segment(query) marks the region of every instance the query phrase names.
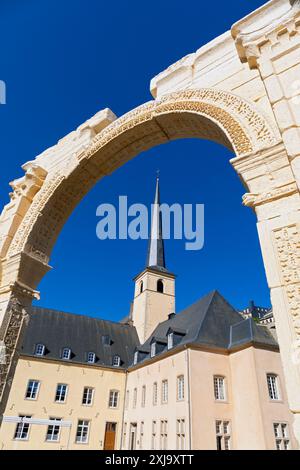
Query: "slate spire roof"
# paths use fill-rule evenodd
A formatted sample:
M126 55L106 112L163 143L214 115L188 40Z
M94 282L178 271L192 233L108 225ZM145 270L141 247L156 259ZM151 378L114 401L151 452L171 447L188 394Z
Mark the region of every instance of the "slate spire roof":
M162 216L160 210L160 195L159 180L159 176L157 176L156 185L155 198L153 206L150 237L149 240L146 267L162 271L166 271L165 255L163 235L162 228Z

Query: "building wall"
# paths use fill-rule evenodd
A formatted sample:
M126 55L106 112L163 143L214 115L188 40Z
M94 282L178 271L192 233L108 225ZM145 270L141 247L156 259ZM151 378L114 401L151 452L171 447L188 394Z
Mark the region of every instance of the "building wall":
M185 448L189 449L189 417L188 394L188 354L186 350L179 353L165 358L159 361L153 362L146 366L130 371L127 379L126 390L129 391L129 401L124 414L124 424L127 423L127 427L126 440L123 435L122 449L129 449L129 431L131 423L137 423L137 434L136 449L152 449L152 422L156 420L156 449L160 449L161 445L160 440L160 424L161 420L167 420L167 449L177 449L176 434L176 419L185 419ZM185 392L183 401L177 401L177 376L184 375ZM162 403L162 380L168 380L168 400L166 404ZM153 385L155 381L158 385L158 401L157 405L153 405ZM146 400L144 408L141 403L143 386L146 386ZM140 438L141 422L144 422L144 432L142 446L140 444ZM137 390L137 401L136 408L133 407L133 396L135 387Z
M102 449L104 444L105 422L117 422L115 448L120 448L120 442L125 382L126 373L120 371L115 371L93 366L86 366L47 361L30 358L21 358L18 363L6 409L4 416L32 415L34 419L48 419L52 417L61 418L72 423L71 428L61 428L60 442L56 443L45 441L47 425L31 424L28 441L13 440L16 427L16 423L3 422L0 431L0 449L22 450L27 449L75 449L79 450ZM90 420L89 440L87 444L76 444L75 439L78 419ZM24 399L29 379L35 379L40 381L40 389L36 400ZM54 403L56 388L58 383L68 384L67 398L65 403ZM82 405L83 389L86 385L95 388L92 406ZM115 410L108 407L109 393L112 389L120 391L118 406Z

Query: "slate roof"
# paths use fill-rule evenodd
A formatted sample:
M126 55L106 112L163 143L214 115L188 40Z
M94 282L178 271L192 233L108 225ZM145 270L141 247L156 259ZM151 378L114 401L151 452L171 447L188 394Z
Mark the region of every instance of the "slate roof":
M241 316L221 295L218 291L213 291L192 305L173 317L158 325L154 332L142 346L137 348L141 353L138 363L148 358L149 360L151 343L157 339L167 338L168 333L174 331L174 348L182 346L186 344L192 344L204 347L231 351L245 344L252 343L264 347L270 347L278 349L278 344L269 332L267 328L256 324L251 318L243 320ZM168 347L162 348L160 342L159 352L157 355L166 351Z
M87 364L87 352L93 352L97 355L95 365L112 367L113 356L118 355L121 359L120 368L125 369L133 365L134 351L139 351L138 363L150 359L151 343L157 342L156 357L167 351L167 338L169 332L173 332L174 344L172 350L188 344L208 348L232 351L250 343L259 346L278 350L278 344L266 327L256 324L251 317L244 320L241 316L217 291L213 291L195 303L178 314L170 316L168 320L159 324L152 334L144 344L140 345L135 327L122 323L118 323L80 315L76 315L50 309L35 307L31 307L29 323L27 327L21 349L21 355L34 356L36 344L41 343L46 347L45 359L61 360L62 349L66 347L71 348L72 356L67 362ZM105 345L101 339L107 335L110 339L110 345Z
M112 367L113 356L118 355L121 359L120 368L127 368L132 361L135 347L139 344L138 336L134 327L127 325L85 316L72 314L45 308L33 307L30 312L30 319L25 334L21 350L21 354L34 356L35 348L36 344L41 343L45 345L46 351L44 358L51 359L61 360L61 354L64 347L70 348L72 352L71 359L66 362L75 363L87 363L87 352L94 352L96 356L96 360L95 365L101 365ZM110 339L110 345L104 345L101 337L108 335Z

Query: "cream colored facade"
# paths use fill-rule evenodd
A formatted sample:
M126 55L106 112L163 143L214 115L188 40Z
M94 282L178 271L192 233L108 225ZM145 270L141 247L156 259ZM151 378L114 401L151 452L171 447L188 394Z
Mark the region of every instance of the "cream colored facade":
M299 87L300 65L300 0L273 0L232 26L230 31L178 61L152 80L151 91L154 99L117 119L110 110L103 110L55 145L23 166L24 175L11 183L12 189L9 202L3 210L0 221L0 255L1 259L0 298L0 339L6 344L7 362L1 368L1 382L2 412L8 399L11 381L15 370L26 312L20 305L29 305L34 297L38 297L37 286L50 267L49 262L52 249L64 223L76 205L96 182L144 150L173 139L191 137L211 139L233 150L234 157L231 162L247 189L243 203L256 211L258 231L277 329L290 408L294 416L294 431L300 443L300 203L300 92Z
M59 450L102 450L104 446L106 422L116 423L115 448L120 448L125 383L126 377L124 372L94 366L71 365L59 362L22 357L18 362L5 414L5 420L2 424L0 431L0 450L28 450L32 449ZM31 416L33 420L40 421L40 424L32 423L27 440L14 439L17 424L14 420L10 423L8 419L14 419L20 415ZM61 426L59 441L47 441L46 436L48 425L42 422L51 418L58 418L66 422L66 426ZM76 443L76 435L78 420L89 420L88 439L86 443ZM24 398L29 380L36 380L40 382L37 398L33 400ZM56 389L58 384L66 384L68 388L65 402L59 403L55 401ZM89 387L94 389L91 405L82 405L84 387ZM119 392L117 408L109 408L109 395L111 390Z
M174 355L168 355L141 367L137 367L129 372L126 387L127 394L125 405L122 445L123 450L132 448L132 429L135 430L134 449L164 449L161 422L167 420L167 443L165 448L170 449L216 450L216 421L229 422L229 445L231 450L275 450L276 446L273 425L277 423L287 423L289 431L291 449L299 449L293 433L292 418L288 406L280 357L279 353L251 347L229 354L190 348ZM274 373L279 377L280 387L280 400L274 402L269 398L266 378L268 373ZM224 400L215 400L213 376L225 377L226 393ZM178 399L178 377L184 377L184 398ZM164 380L168 380L168 399L164 404L162 386ZM154 399L154 383L158 388L156 403ZM178 421L185 422L180 433L178 427ZM143 403L143 387L146 387L146 399ZM138 392L135 400L135 388Z

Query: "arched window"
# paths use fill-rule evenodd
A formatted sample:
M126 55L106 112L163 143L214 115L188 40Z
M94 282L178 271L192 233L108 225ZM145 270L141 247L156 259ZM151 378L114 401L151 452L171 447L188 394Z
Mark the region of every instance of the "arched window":
M140 293L144 292L143 291L143 281L141 281L140 284Z
M164 285L162 280L161 279L157 281L157 292L163 293L164 291Z

